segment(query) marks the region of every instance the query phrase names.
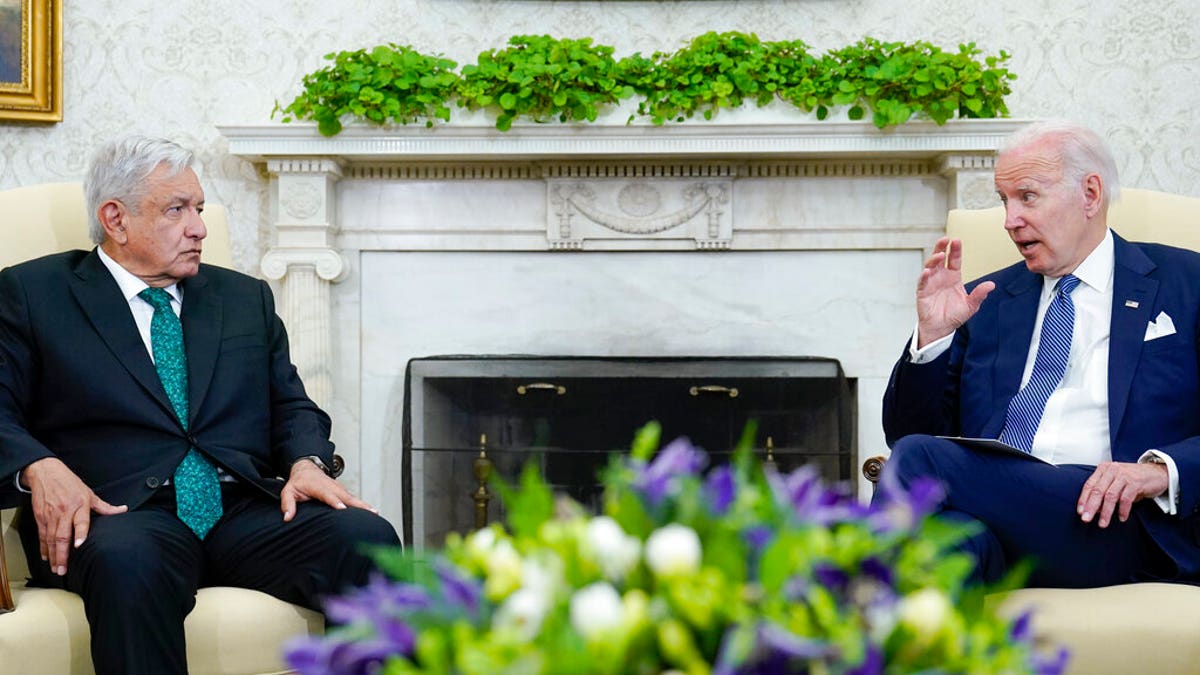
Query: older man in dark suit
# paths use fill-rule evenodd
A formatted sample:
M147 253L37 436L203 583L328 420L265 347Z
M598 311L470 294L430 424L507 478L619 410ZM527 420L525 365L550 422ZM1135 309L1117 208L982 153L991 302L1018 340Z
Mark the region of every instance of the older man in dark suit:
M978 559L981 579L996 579L1021 558L1034 560L1030 584L1044 586L1100 586L1147 578L1194 581L1200 579L1200 341L1200 254L1167 246L1126 242L1106 226L1107 205L1118 195L1115 162L1102 140L1091 131L1069 123L1039 123L1017 133L1000 149L994 183L1006 210L1006 229L1025 260L964 287L960 274L961 242L941 239L926 262L917 289L918 327L892 375L884 400L884 428L893 450L884 478L907 484L919 476L938 477L948 489L944 508L949 516L979 521L985 528L965 545ZM1017 452L989 451L980 443L937 436L998 439Z
M286 335L266 283L236 272L201 264L204 195L186 150L168 141L132 137L105 146L92 163L86 186L95 249L51 255L0 271L0 476L31 495L21 526L26 549L36 582L63 587L82 595L91 629L93 661L99 673L186 673L183 622L201 585L242 585L315 609L321 596L364 581L371 567L360 544L398 545L394 529L329 475L332 458L329 417L308 398L289 357Z

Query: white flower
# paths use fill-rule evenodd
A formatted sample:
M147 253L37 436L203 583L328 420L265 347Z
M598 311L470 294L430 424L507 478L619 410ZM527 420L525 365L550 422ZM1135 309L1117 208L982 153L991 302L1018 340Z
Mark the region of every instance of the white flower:
M496 530L492 527L485 527L469 534L466 541L466 546L471 553L486 556L493 548L497 540Z
M585 639L594 636L603 631L620 626L624 611L621 598L613 586L606 582L596 582L576 592L571 598L569 611L571 624Z
M511 594L498 608L493 621L496 628L513 630L525 640L531 640L539 633L544 618L548 610L548 597L532 589L522 588Z
M489 599L496 601L506 597L521 586L522 574L522 561L519 554L508 539L504 539L495 544L486 560L486 577L484 592Z
M565 584L563 564L561 559L549 552L536 552L521 561L521 587L535 592L547 598L554 596Z
M658 578L667 578L688 574L699 569L701 558L701 545L698 535L690 528L677 524L670 524L653 532L646 541L645 555L647 564Z
M641 547L640 543L637 539L626 534L615 520L605 515L591 519L587 526L585 534L585 541L588 550L602 570L606 578L616 581L622 579L637 563Z
M911 629L918 638L931 641L946 624L951 614L952 610L949 600L943 592L932 588L925 588L906 595L900 602L897 613L901 624Z

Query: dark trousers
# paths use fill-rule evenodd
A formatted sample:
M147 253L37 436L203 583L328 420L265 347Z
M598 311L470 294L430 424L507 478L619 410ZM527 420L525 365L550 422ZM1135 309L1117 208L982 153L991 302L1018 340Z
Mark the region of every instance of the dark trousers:
M1160 508L1148 499L1135 503L1132 516L1123 523L1114 515L1106 529L1080 520L1075 508L1083 485L1095 467L1080 465L1055 465L963 447L954 442L925 435L910 435L897 441L885 466L886 480L894 480L906 488L918 477L927 476L941 481L947 493L941 512L948 518L979 521L985 529L961 546L977 560L977 581L996 581L1019 560L1028 559L1035 564L1027 585L1043 587L1098 587L1163 576L1172 565L1143 528L1140 512ZM875 499L887 499L880 492Z
M65 580L49 573L48 565L39 559L32 514L25 510L22 532L34 583L67 589L82 596L90 626L93 663L98 675L187 673L184 620L195 604L196 590L203 586L234 586L259 590L286 601L320 611L323 597L365 582L373 566L361 549L362 544L395 546L400 543L392 526L372 512L353 508L338 511L318 502L301 503L292 522L283 523L279 502L251 488L223 484L224 515L202 542L176 517L174 491L167 487L139 509L115 516L94 516L86 543L71 553Z

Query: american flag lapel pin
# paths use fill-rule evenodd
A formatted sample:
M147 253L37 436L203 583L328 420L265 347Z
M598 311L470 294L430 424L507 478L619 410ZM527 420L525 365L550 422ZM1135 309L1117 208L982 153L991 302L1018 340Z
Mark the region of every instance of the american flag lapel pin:
M1128 308L1133 308L1135 309L1139 307L1139 302L1134 300L1126 300L1124 304Z

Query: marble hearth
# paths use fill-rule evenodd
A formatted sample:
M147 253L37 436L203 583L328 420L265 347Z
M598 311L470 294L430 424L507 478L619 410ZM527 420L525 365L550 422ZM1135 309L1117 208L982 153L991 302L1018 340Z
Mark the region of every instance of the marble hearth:
M272 240L261 273L278 283L279 310L290 330L294 358L311 392L334 417L334 439L348 464L345 480L396 523L403 522L401 417L406 366L411 358L445 354L599 356L815 356L835 358L857 385L858 449L864 457L884 448L878 408L889 369L914 321L911 292L924 254L943 231L947 208L992 206L991 155L1001 139L1023 123L1006 119L913 124L883 133L867 123L775 121L660 127L613 124L520 126L505 134L480 124L382 130L354 127L328 140L306 125L222 126L231 153L264 166L270 183Z

